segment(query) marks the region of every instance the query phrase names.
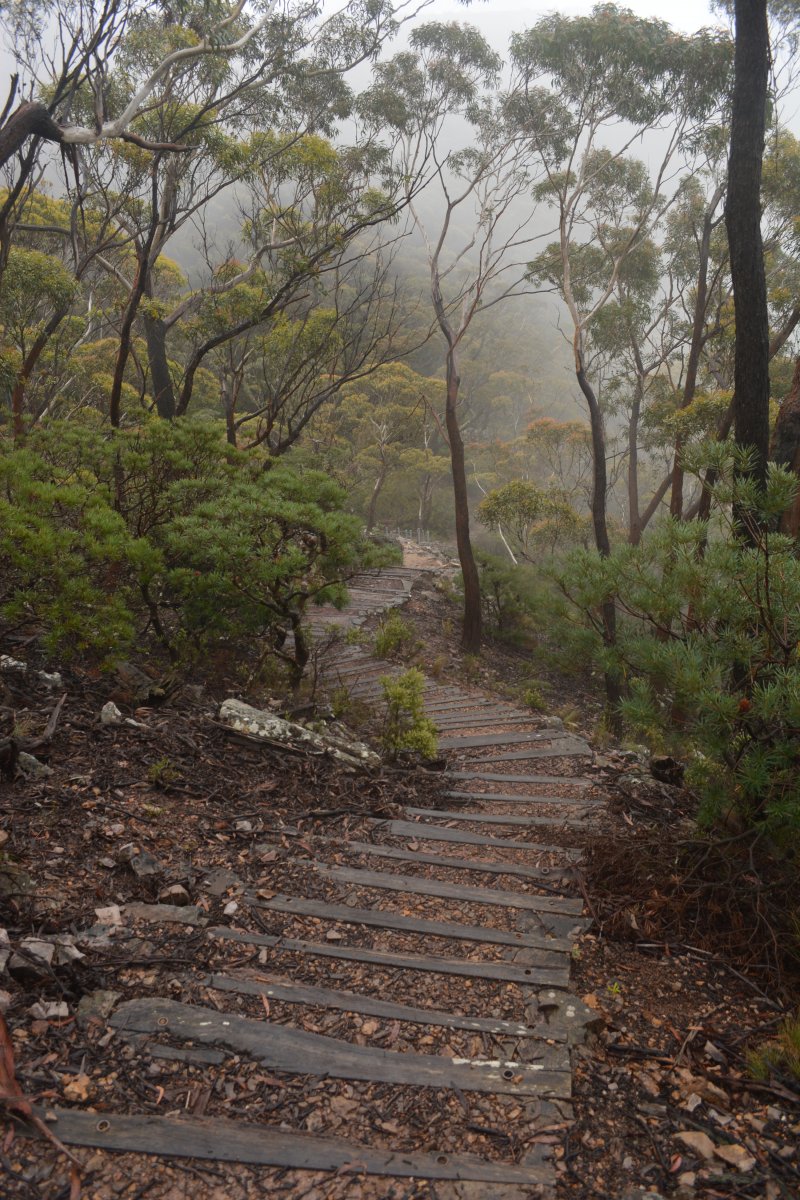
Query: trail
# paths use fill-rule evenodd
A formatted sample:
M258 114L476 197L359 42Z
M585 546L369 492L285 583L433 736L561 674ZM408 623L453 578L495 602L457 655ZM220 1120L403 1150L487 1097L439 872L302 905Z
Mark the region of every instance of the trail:
M310 1198L435 1197L439 1200L517 1200L550 1194L555 1182L553 1155L571 1120L571 1050L595 1016L569 990L573 940L588 924L573 874L581 852L572 844L591 816L588 744L552 718L541 718L476 688L425 680L425 708L437 726L447 764L444 809L411 804L388 816L341 822L326 834L283 832L293 854L270 886L246 890L231 925L186 930L187 945L206 938L214 943L214 967L171 989L151 990L118 1006L109 1020L116 1037L174 1064L218 1063L233 1055L256 1065L253 1087L281 1083L301 1089L308 1112L304 1132L282 1127L280 1110L269 1126L202 1117L203 1106L186 1100L186 1116L119 1116L62 1108L54 1127L64 1144L207 1160L232 1179L241 1163L260 1168L252 1194ZM319 612L317 626L356 627L376 613L404 603L425 567L391 567L354 580L348 610ZM323 682L371 706L380 702L380 677L401 668L374 659L362 646L341 642L325 661ZM266 863L275 857L268 844L257 848Z

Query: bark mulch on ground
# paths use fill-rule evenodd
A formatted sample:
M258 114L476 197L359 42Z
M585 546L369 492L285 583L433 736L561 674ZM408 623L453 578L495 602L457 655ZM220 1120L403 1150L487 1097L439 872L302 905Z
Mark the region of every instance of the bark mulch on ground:
M691 895L674 874L668 847L691 838L692 798L679 788L655 783L635 754L504 764L497 772L555 774L564 782L539 786L455 781L418 769L351 774L328 760L252 744L221 728L215 716L223 691L177 690L159 704L139 707L116 681L64 671L63 688L52 688L33 671L3 674L3 707L30 739L42 733L64 693L55 729L36 754L53 774L0 780L0 919L14 948L25 938L46 938L60 946L49 968L19 961L0 978L18 1086L46 1114L51 1108L193 1118L335 1135L376 1148L477 1154L487 1161L521 1162L527 1153L553 1152L559 1200L625 1200L629 1197L796 1197L800 1192L800 1088L778 1069L757 1080L747 1055L780 1027L791 995L791 954L746 955L754 937L733 928L750 918L744 903L733 911L720 881L696 872ZM244 930L325 944L514 964L494 945L278 912L266 906L286 892L345 907L514 931L514 909L342 883L314 870L313 861L548 897L549 882L346 852L345 839L422 853L558 868L560 846L585 852L567 893L583 897L594 924L574 944L570 989L596 1016L586 1044L573 1047L573 1118L521 1097L286 1074L231 1049L190 1046L184 1058L160 1058L110 1025L106 1006L150 995L338 1039L343 1044L438 1056L492 1059L527 1047L484 1033L266 998L251 986L278 979L347 991L420 1009L496 1020L545 1021L528 988L301 954L282 946L224 943L208 930ZM243 1200L269 1194L299 1200L470 1200L470 1185L279 1169L79 1149L80 1177L53 1145L28 1139L7 1123L0 1142L0 1195L29 1200L84 1196L97 1200ZM423 821L412 838L386 831L410 807L451 810L464 802L443 795L448 790L575 795L604 806L583 826L511 826L452 821L453 829L554 848L528 851L426 840ZM464 685L449 600L425 583L405 608L441 681ZM520 655L493 650L469 671L485 694ZM492 802L487 812L563 817L562 807ZM590 689L573 697L577 724L588 735L598 704ZM774 888L750 884L764 922L758 935L766 946ZM176 902L189 923L159 920L152 910L124 907ZM112 696L131 724L102 725L98 714ZM496 1187L492 1200L523 1200L538 1190ZM252 985L239 991L213 984L220 975ZM595 785L577 792L568 777L581 773ZM9 1109L10 1057L0 1069Z

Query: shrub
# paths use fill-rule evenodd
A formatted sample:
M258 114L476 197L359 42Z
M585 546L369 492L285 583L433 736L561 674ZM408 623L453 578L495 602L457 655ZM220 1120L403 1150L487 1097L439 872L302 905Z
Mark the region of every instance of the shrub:
M522 699L523 703L534 711L541 712L545 712L548 706L540 685L536 684L530 684L522 691Z
M767 1081L774 1075L779 1081L782 1077L791 1086L800 1081L800 1014L788 1016L781 1024L775 1037L759 1045L747 1053L747 1063L751 1074L758 1080Z
M380 679L387 708L382 740L384 750L390 759L395 759L401 750L415 751L425 758L434 758L437 752L437 733L435 723L425 716L423 695L425 679L422 673L416 668L412 668L396 678L385 676Z
M604 596L615 595L620 616L617 646L604 648L595 636L595 653L601 667L618 670L627 682L627 698L621 706L626 720L640 733L657 741L661 733L689 758L687 779L703 800L702 819L710 823L734 810L744 824L762 823L774 833L800 834L800 561L791 539L768 530L789 499L796 481L783 470L772 469L765 493L758 495L750 481L740 479L733 470L742 463L727 453L717 464L723 477L715 492L717 525L710 529L704 524L670 521L636 547L622 545L605 561L588 552L575 555L561 574L562 587L585 616L589 628L597 630L597 610ZM755 546L738 538L730 513L734 503L756 530Z
M340 607L347 600L346 581L357 569L381 563L382 552L363 538L357 519L344 511L344 493L320 472L298 470L239 453L226 444L221 426L188 420L171 423L152 420L135 429L108 432L91 423L54 423L33 434L23 449L0 441L0 576L0 625L29 624L39 627L49 649L60 654L89 651L111 661L144 633L153 634L174 660L194 658L213 647L244 648L266 638L274 653L289 663L294 682L298 680L311 652L303 624L309 604L330 602Z
M417 649L418 645L413 629L406 619L396 610L392 608L380 621L374 640L374 655L381 658L389 657L393 654L402 655L410 655Z

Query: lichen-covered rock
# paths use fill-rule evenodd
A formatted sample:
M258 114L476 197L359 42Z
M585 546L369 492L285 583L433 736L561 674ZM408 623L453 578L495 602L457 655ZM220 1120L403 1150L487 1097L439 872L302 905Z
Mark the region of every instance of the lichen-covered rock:
M220 720L236 730L269 741L308 749L309 753L326 754L350 766L361 767L379 767L381 762L380 757L363 743L349 740L331 734L314 732L299 724L287 721L266 710L257 709L237 699L229 698L222 703L219 714Z

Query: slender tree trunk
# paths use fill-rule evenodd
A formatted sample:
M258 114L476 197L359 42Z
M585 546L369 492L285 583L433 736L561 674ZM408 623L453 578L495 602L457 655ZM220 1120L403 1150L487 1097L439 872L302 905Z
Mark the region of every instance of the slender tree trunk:
M755 461L747 474L763 484L766 479L769 443L769 337L766 283L760 221L761 211L760 193L765 129L770 50L766 0L735 0L735 51L730 153L725 218L729 241L736 327L734 397L734 426L736 445L755 451ZM753 543L756 535L750 514L739 513L736 520L744 537Z
M664 477L661 483L656 489L647 506L640 517L640 530L642 533L646 529L659 507L671 485L672 476L671 472Z
M642 527L639 505L638 468L638 437L643 388L641 377L637 375L636 386L628 431L628 481L629 527L629 540L632 545L638 545L641 539Z
M604 424L602 414L598 400L586 374L580 354L578 352L576 370L577 381L586 400L589 411L592 442L593 465L592 520L596 546L602 557L607 557L610 553L610 543L607 526L606 500L607 492L607 475Z
M424 477L419 490L418 519L418 531L420 532L425 529L429 529L432 509L433 481L433 476L429 473Z
M448 350L447 364L445 422L449 441L453 481L456 535L457 547L464 583L464 613L461 643L462 649L468 653L477 653L480 649L482 633L482 620L479 576L471 544L467 483L464 448L459 425L457 409L460 378L458 372L455 351L451 346Z
M607 524L606 504L607 482L606 455L603 417L598 400L586 374L581 354L576 352L576 373L578 382L589 409L593 456L593 474L592 519L596 545L601 557L609 557L611 550ZM620 719L618 705L622 698L622 691L617 674L610 671L605 673L604 678L609 717L615 732L620 732ZM615 646L617 638L615 603L613 597L608 597L601 605L604 643L608 646Z
M686 515L687 519L692 519L696 516L698 520L705 521L709 519L711 508L712 490L717 480L717 470L711 466L703 477L701 494L697 503L696 511L690 509ZM734 419L735 396L731 401L727 411L718 425L716 439L719 442L725 441L730 433Z
M116 428L120 425L122 387L124 379L124 374L131 348L132 330L142 298L146 293L149 283L150 260L158 228L158 221L153 217L145 244L137 246L137 267L130 296L124 312L121 329L109 404L109 416L111 427ZM154 215L158 210L158 175L160 163L160 155L156 154L153 159L151 170L151 204Z
M157 414L163 419L172 420L176 414L176 405L173 382L169 368L166 344L167 329L163 320L155 318L143 313L143 322L146 340L152 393L154 398Z
M685 409L693 402L696 390L698 370L703 347L706 341L705 328L708 299L708 271L711 239L714 223L714 212L722 197L722 188L717 188L705 213L700 244L698 278L693 317L692 335L680 407ZM670 508L670 515L678 521L683 517L683 495L684 473L681 460L685 440L678 434L675 441Z
M387 474L387 464L383 462L372 490L366 516L366 531L371 532L375 525L376 517L377 504L385 482Z
M777 464L791 470L800 476L800 356L796 360L791 390L782 403L773 434L771 450L772 459ZM780 522L780 531L796 538L800 530L800 487L794 500L782 514Z
M69 305L55 312L36 338L24 360L14 384L12 395L13 432L15 440L20 440L24 435L24 398L29 379L38 361L50 338L69 312Z

